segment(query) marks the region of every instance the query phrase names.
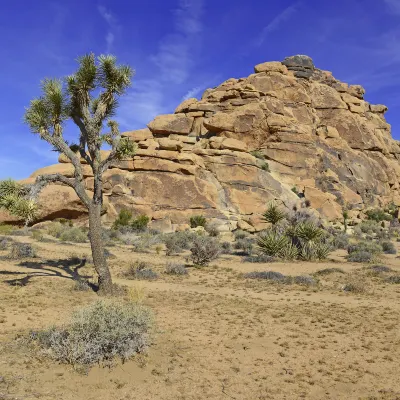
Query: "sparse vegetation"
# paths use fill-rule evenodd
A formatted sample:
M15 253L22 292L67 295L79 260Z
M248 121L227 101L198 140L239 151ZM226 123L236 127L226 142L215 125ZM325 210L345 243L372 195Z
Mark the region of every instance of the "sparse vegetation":
M245 237L247 238L236 240L236 242L234 244L234 248L237 250L241 250L241 254L242 253L245 255L251 255L253 248L253 239L248 237Z
M331 268L327 268L317 271L314 275L320 276L329 275L334 273L345 274L345 273L342 268L332 267Z
M35 258L36 256L36 250L32 245L28 243L23 243L15 242L13 243L12 243L10 251L9 258L14 259Z
M127 279L146 280L155 280L159 277L157 273L153 271L151 267L148 263L141 261L136 261L136 262L132 264L124 274L124 275Z
M204 227L206 227L207 221L205 217L201 215L195 215L190 218L190 224L191 228Z
M255 263L270 263L275 261L277 260L273 257L263 254L258 254L254 255L248 256L242 258L243 263L244 262Z
M86 233L81 229L78 227L73 227L65 226L65 227L60 234L59 239L64 242L81 243L83 243L87 241L88 237L87 233Z
M267 222L273 224L271 225L275 225L278 223L282 220L286 218L286 213L279 208L276 204L272 203L270 203L267 208L263 215L263 219Z
M113 362L115 358L120 358L124 361L130 359L134 354L146 351L151 342L151 331L153 324L153 317L151 311L146 307L129 302L105 300L101 300L83 308L73 314L69 323L60 327L52 327L46 331L32 332L30 336L33 341L37 342L47 355L57 361L74 365L80 365L91 366L98 363L108 363Z
M166 274L173 275L188 275L188 271L186 267L182 264L172 263L167 263L165 271Z
M191 259L195 265L202 266L206 266L212 261L218 258L222 251L221 246L218 240L214 238L205 236L198 236L194 238L191 249Z
M380 244L382 247L384 253L387 254L396 254L397 252L397 251L393 243L389 241L382 241Z
M150 222L150 218L146 215L142 214L132 219L131 226L134 231L142 231L146 230L147 227L149 222Z
M380 209L372 209L366 211L366 214L369 220L372 220L378 222L387 221L391 221L393 217L393 216L385 212L384 210Z

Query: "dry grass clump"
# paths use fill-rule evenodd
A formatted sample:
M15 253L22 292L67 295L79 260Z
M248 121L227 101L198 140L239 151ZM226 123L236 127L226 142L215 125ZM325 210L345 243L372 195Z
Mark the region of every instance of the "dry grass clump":
M333 268L326 268L318 271L313 274L319 276L329 275L334 273L338 273L342 274L346 273L343 270L343 269L335 267L331 267Z
M354 273L348 275L344 284L341 289L346 292L357 293L361 294L369 292L371 288L369 283L367 281L364 276Z
M143 261L136 261L136 262L132 264L124 274L123 274L125 278L129 279L144 280L155 280L159 277L157 273L152 270L150 264L147 263Z
M65 326L53 327L47 330L31 333L31 339L37 343L48 356L60 362L75 365L79 364L88 366L98 363L110 362L118 357L125 361L137 353L144 352L150 344L150 336L153 323L153 316L149 309L141 305L130 302L111 300L100 300L73 313L71 320Z
M10 253L9 254L9 258L12 259L35 258L37 254L35 249L31 244L27 243L22 243L14 242L11 247Z
M218 240L212 237L202 236L198 236L194 238L191 249L191 259L195 265L204 266L209 264L213 260L218 258L222 251L221 246Z
M286 284L286 285L295 284L303 286L316 286L318 282L312 277L307 275L295 276L286 276L281 273L273 271L256 271L245 274L244 277L250 279L257 279L270 281L275 283Z
M188 275L188 271L186 267L182 264L172 263L167 263L165 271L166 274L173 275Z

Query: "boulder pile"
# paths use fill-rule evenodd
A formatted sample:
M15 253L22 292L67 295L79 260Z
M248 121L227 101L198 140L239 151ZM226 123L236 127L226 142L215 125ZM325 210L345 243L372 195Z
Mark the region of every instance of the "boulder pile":
M286 58L283 62L266 62L255 66L254 73L246 78L229 79L213 89L207 89L200 100L193 98L185 100L172 114L158 116L143 129L122 133L139 144L135 157L116 162L104 175L106 221L112 221L120 209L125 208L150 216L152 227L165 232L186 229L191 215L202 214L218 225L221 231L239 229L258 231L264 228L261 215L269 201L274 200L290 208L305 201L325 219L332 222L341 220L344 206L349 210L350 218L356 221L363 217L365 208L383 206L392 202L400 206L399 186L400 178L400 145L391 136L391 128L384 118L387 108L382 105L373 105L364 100L365 89L358 85L348 85L335 79L332 73L315 68L312 59L306 56L299 55ZM54 185L45 189L41 196L42 221L59 217L78 218L85 216L85 211L70 188ZM35 172L27 182L41 174L59 172L72 177L73 168L64 157L60 157L60 163ZM93 190L93 179L89 167L85 169L87 190Z

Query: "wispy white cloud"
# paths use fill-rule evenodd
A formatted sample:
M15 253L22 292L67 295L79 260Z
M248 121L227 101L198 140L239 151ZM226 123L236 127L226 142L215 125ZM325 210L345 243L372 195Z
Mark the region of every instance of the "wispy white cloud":
M97 9L102 18L104 19L108 27L108 30L105 38L107 46L107 52L110 52L114 44L115 40L116 34L120 29L120 27L117 20L113 14L107 9L103 6L99 5Z
M173 31L160 39L156 53L151 56L150 61L156 66L155 79L136 80L130 93L121 100L118 119L123 129L137 129L143 127L157 115L170 112L176 107L177 98L173 99L172 92L176 95L177 90L180 86L184 87L188 80L195 64L195 50L201 39L201 34L203 30L203 26L201 18L203 13L203 0L179 0L178 7L173 11L174 27ZM202 91L201 87L197 87L188 91L187 95L193 96Z
M384 0L385 3L390 11L398 15L400 15L400 0Z
M187 99L196 97L204 88L205 87L197 86L191 89L182 97L182 101L187 100Z
M193 63L192 55L194 46L203 28L201 21L201 17L203 12L203 0L180 0L178 8L174 12L174 32L168 35L161 40L159 45L158 52L150 58L157 65L161 73L161 78L165 81L180 84L186 81L189 75L191 67Z
M277 30L296 13L301 3L302 2L297 2L284 9L283 11L270 21L270 23L263 28L260 34L253 44L256 46L261 46L264 42L269 34Z

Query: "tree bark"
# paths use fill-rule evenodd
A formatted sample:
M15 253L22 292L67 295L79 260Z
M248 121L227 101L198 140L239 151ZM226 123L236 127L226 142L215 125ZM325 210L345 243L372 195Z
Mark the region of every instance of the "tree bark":
M89 208L89 235L91 246L93 261L95 269L98 275L98 279L99 291L104 294L112 294L113 285L111 275L108 267L106 258L104 253L105 249L102 236L101 213L101 204L91 204Z

